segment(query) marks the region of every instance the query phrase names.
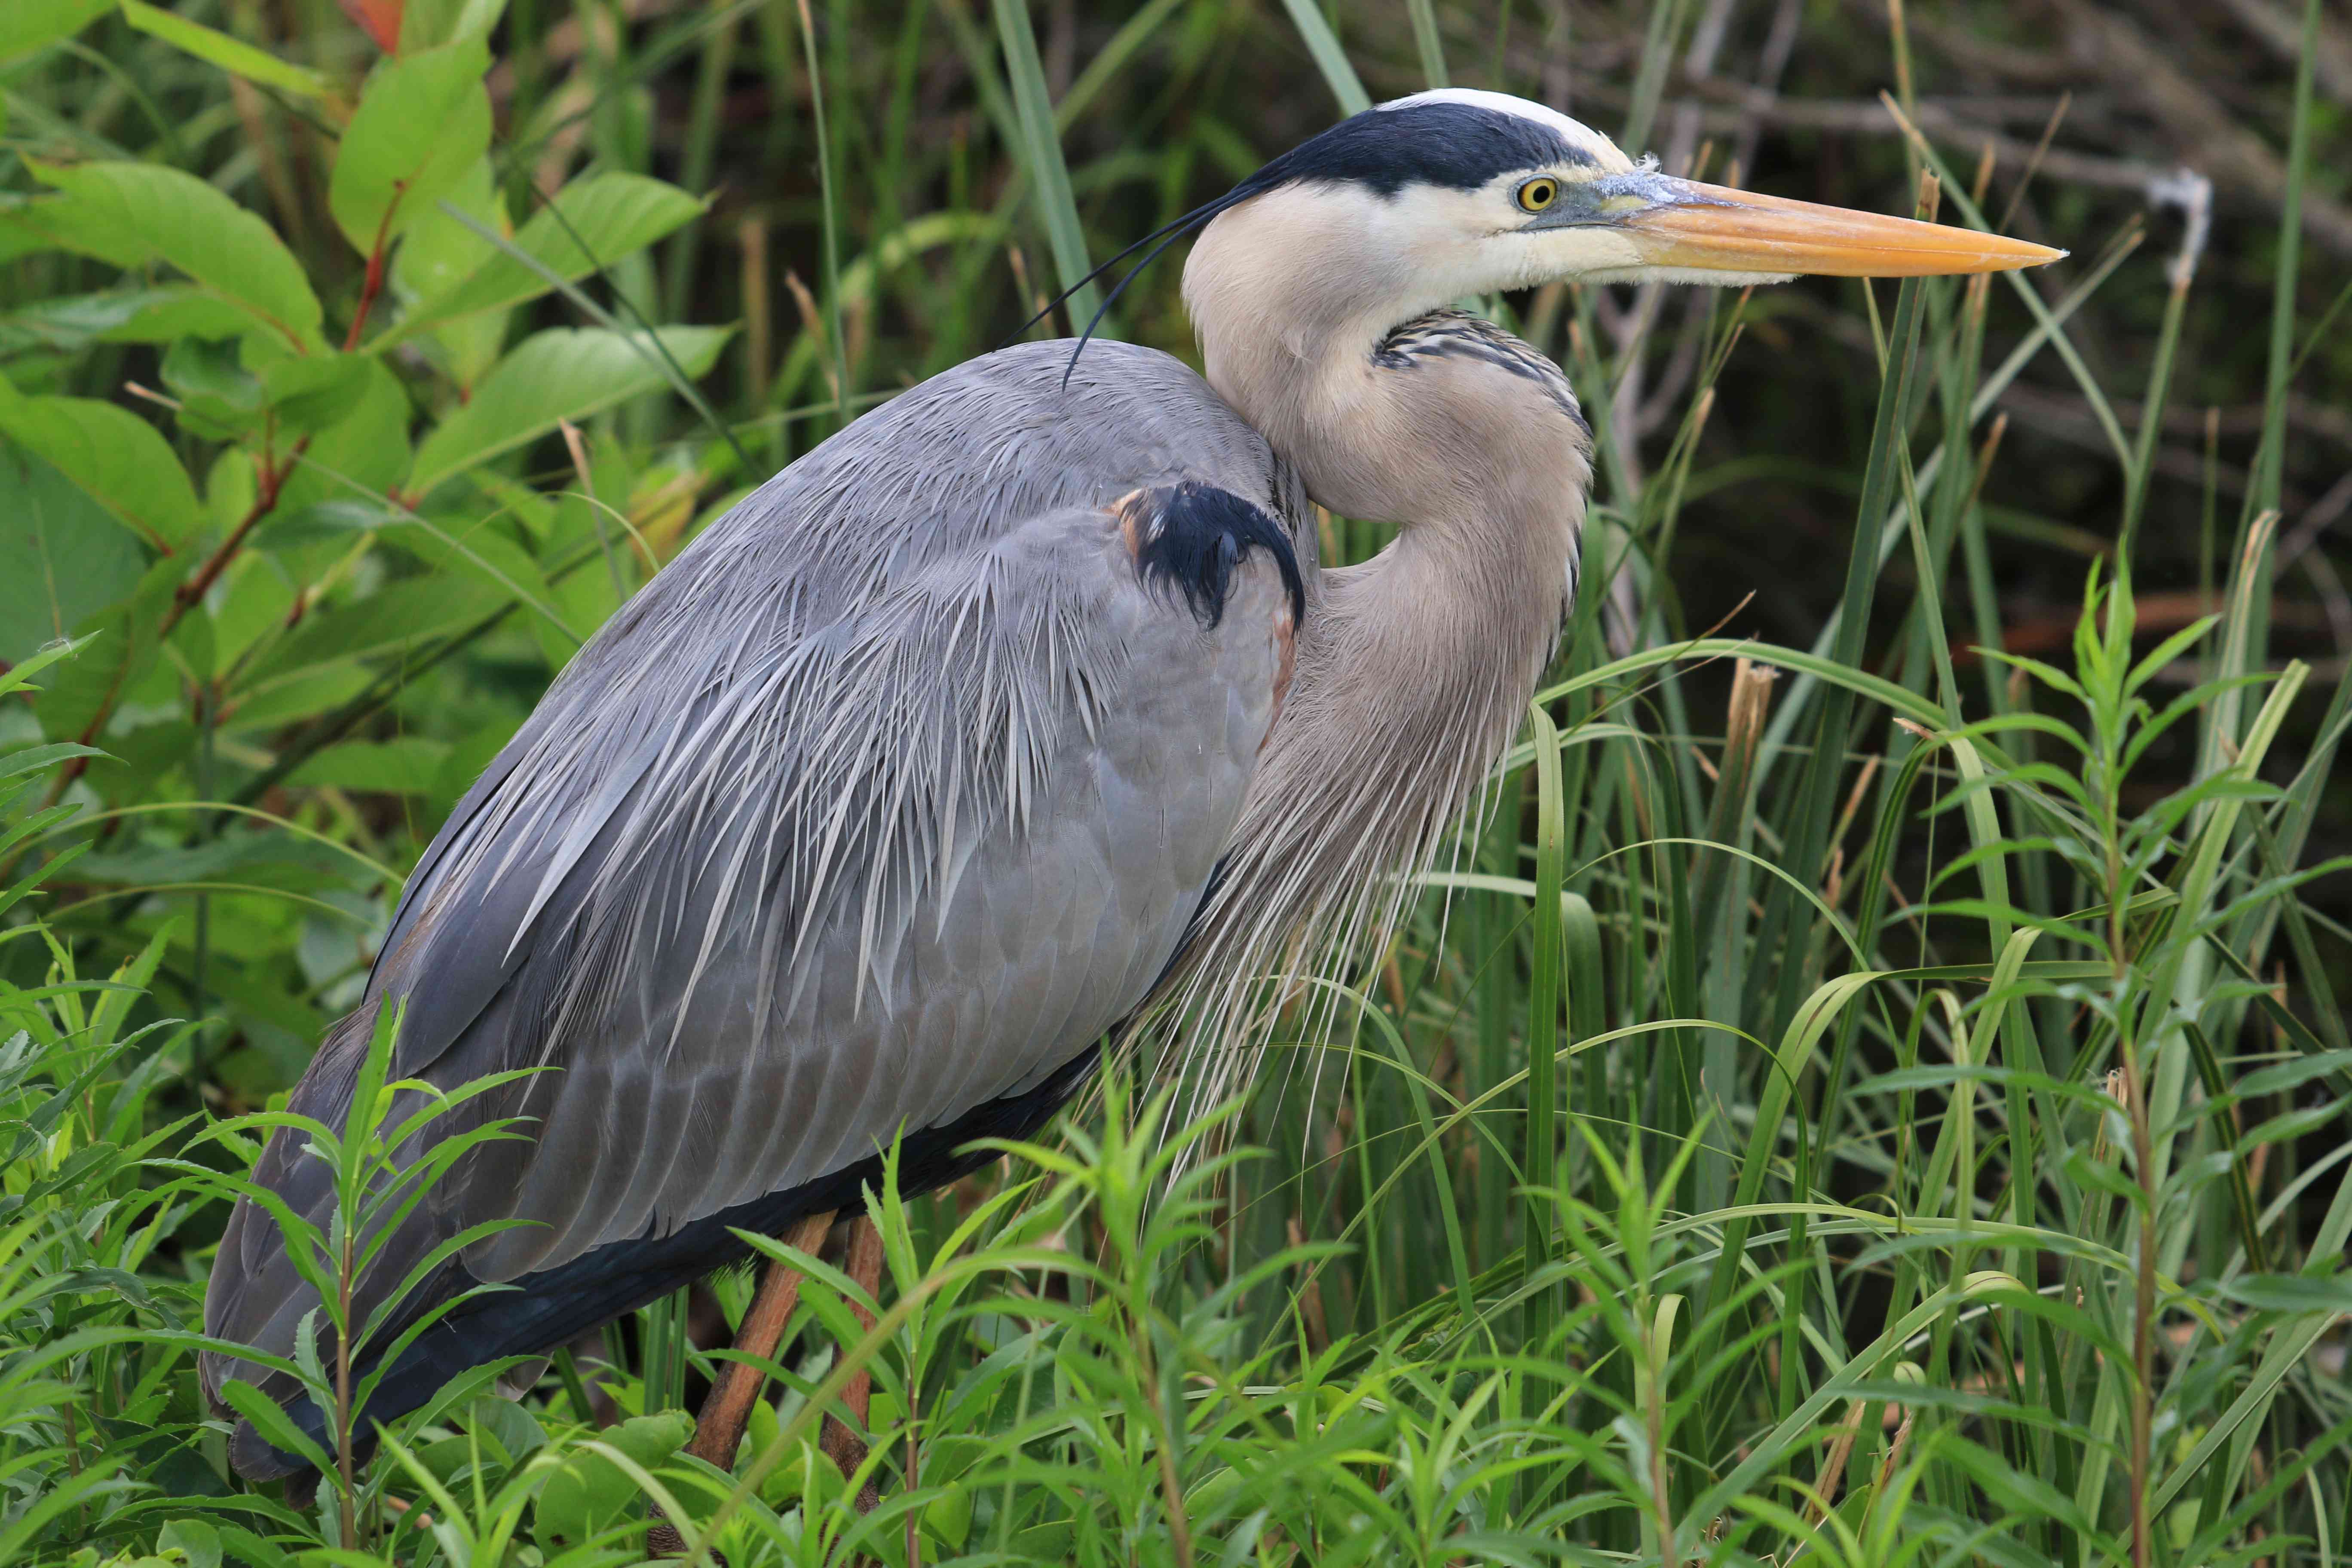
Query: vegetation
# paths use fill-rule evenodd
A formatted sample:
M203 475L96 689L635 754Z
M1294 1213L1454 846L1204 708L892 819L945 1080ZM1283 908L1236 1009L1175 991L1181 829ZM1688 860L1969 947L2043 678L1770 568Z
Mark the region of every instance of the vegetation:
M2342 512L2347 49L2318 1L2232 0L2239 23L2069 0L2042 12L1708 6L1265 5L1160 0L1097 17L1062 4L487 0L14 0L0 11L0 1560L46 1563L592 1564L638 1561L652 1505L730 1563L2106 1564L2342 1563L2352 1510L2352 1121L2345 843L2347 614L2326 531ZM877 1302L822 1262L734 1477L684 1457L686 1417L750 1284L730 1277L567 1351L519 1403L475 1379L391 1429L373 1460L322 1450L317 1501L234 1482L194 1379L203 1285L228 1205L325 1024L355 999L407 866L578 645L703 521L861 409L1013 331L1032 303L1343 109L1449 76L1551 99L1677 166L1879 208L1913 201L2072 247L2051 276L1725 293L1551 289L1490 306L1570 368L1601 443L1584 597L1484 830L1346 1004L1328 1056L1283 1041L1265 1092L1179 1128L1174 1064L1132 1063L1048 1138L946 1194L873 1194L888 1255ZM347 1210L303 1245L324 1294L364 1257L369 1180L396 1142L388 1089L304 1135L341 1171ZM866 1475L844 1479L814 1442L825 1405L861 1363L877 1377ZM2144 255L2140 181L2169 143L2215 176L2161 188L2187 218ZM1183 352L1171 267L1122 299L1112 328ZM358 1395L311 1339L289 1368L344 1411ZM1328 553L1360 559L1383 531L1339 519Z

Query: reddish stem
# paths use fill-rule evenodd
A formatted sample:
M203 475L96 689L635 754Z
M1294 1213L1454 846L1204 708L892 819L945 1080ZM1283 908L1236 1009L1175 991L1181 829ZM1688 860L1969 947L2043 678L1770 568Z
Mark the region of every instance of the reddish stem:
M190 606L199 601L224 572L255 526L275 508L287 474L306 449L310 439L307 436L297 443L285 464L275 467L265 462L260 468L257 499L242 519L194 574L175 591L173 603L159 629L159 637L168 637Z
M405 193L405 182L395 182L395 195L383 216L368 258L362 293L343 345L343 353L352 353L358 345L363 327L382 289L385 275L390 224Z
M158 629L158 640L169 637L192 605L200 601L227 568L255 527L275 508L286 479L309 447L311 437L306 435L296 443L282 464L261 460L256 500L226 538L190 577L178 587ZM362 290L342 352L354 349L383 285L390 219L399 204L397 195L382 220L368 262ZM86 770L88 759L77 756L62 765L47 795L46 804L54 804ZM81 744L90 745L110 717L120 689L120 670L116 684L79 739ZM296 618L302 607L298 598Z

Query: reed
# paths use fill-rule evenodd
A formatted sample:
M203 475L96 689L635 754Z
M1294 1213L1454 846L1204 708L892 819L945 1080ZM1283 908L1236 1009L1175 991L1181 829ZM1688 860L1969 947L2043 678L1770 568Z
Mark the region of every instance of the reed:
M2220 191L2213 227L2149 229L2102 121L1979 153L1959 58L2013 63L2012 17L1888 15L1888 31L1653 0L1543 21L1525 7L1150 0L1114 15L973 0L199 4L173 10L26 4L0 24L0 1560L604 1564L636 1561L650 1507L728 1563L2297 1564L2343 1563L2352 1459L2344 1357L2352 1205L2344 664L2329 416L2352 370L2335 331L2341 23L2307 0L2271 46L2199 30L2197 47L2242 61L2260 191ZM319 1507L233 1486L194 1384L202 1285L227 1207L325 1020L353 1000L406 868L583 637L749 486L913 379L990 348L1059 287L1341 110L1447 79L1544 96L1716 177L2028 230L2075 250L2053 276L1640 296L1577 289L1486 304L1569 368L1600 443L1583 596L1486 815L1327 1042L1279 1039L1260 1093L1171 1128L1167 1083L1117 1074L1097 1105L950 1194L872 1194L888 1258L877 1300L819 1258L736 1474L688 1458L679 1418L712 1370L709 1321L749 1298L730 1278L572 1347L519 1404L473 1380L392 1429L372 1462L341 1432ZM393 1098L372 1093L315 1139L350 1201L306 1250L330 1301L366 1246L370 1178L400 1143ZM861 1367L876 1380L865 1473L844 1478L814 1443L826 1406ZM1105 330L1183 352L1173 267L1129 289ZM222 343L279 331L327 368L283 395ZM77 190L142 192L135 235L74 226ZM288 1369L346 1413L365 1396L312 1339ZM1339 518L1326 549L1360 560L1386 531Z

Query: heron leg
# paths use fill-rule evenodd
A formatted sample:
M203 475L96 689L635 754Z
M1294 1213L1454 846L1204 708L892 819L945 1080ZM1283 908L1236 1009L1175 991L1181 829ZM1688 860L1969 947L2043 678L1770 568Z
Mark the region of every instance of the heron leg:
M866 1426L872 1382L869 1372L861 1366L845 1387L841 1398L854 1424L845 1423L838 1414L827 1414L820 1446L845 1476L853 1476L869 1450L859 1430ZM877 1295L884 1258L881 1237L872 1219L862 1215L850 1221L845 1270L868 1298ZM861 1511L870 1510L878 1501L878 1495L870 1480L861 1489L856 1503ZM876 1320L855 1298L850 1304L862 1328L870 1331Z
M731 1471L751 1412L758 1400L767 1374L751 1361L730 1360L721 1366L699 1412L688 1452L724 1471ZM779 1259L770 1262L738 1331L734 1349L761 1362L772 1359L797 1304L802 1275L788 1262ZM782 1239L785 1245L814 1257L834 1220L834 1212L829 1211L802 1219ZM656 1523L648 1537L648 1554L659 1556L683 1555L685 1543L677 1528L666 1522Z

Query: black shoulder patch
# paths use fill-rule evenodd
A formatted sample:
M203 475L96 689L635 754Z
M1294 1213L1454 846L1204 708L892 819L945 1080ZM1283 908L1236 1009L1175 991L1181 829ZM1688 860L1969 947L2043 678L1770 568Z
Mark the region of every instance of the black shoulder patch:
M1502 174L1559 163L1591 164L1591 156L1551 126L1528 118L1466 103L1435 102L1360 111L1270 162L1243 184L1252 195L1294 181L1361 184L1388 198L1410 184L1474 191Z
M1181 595L1188 609L1205 628L1220 625L1234 573L1253 549L1264 549L1274 558L1290 597L1295 626L1305 619L1304 586L1295 551L1286 531L1265 511L1243 498L1214 487L1186 479L1176 485L1137 492L1118 504L1139 576L1147 587L1171 597Z

